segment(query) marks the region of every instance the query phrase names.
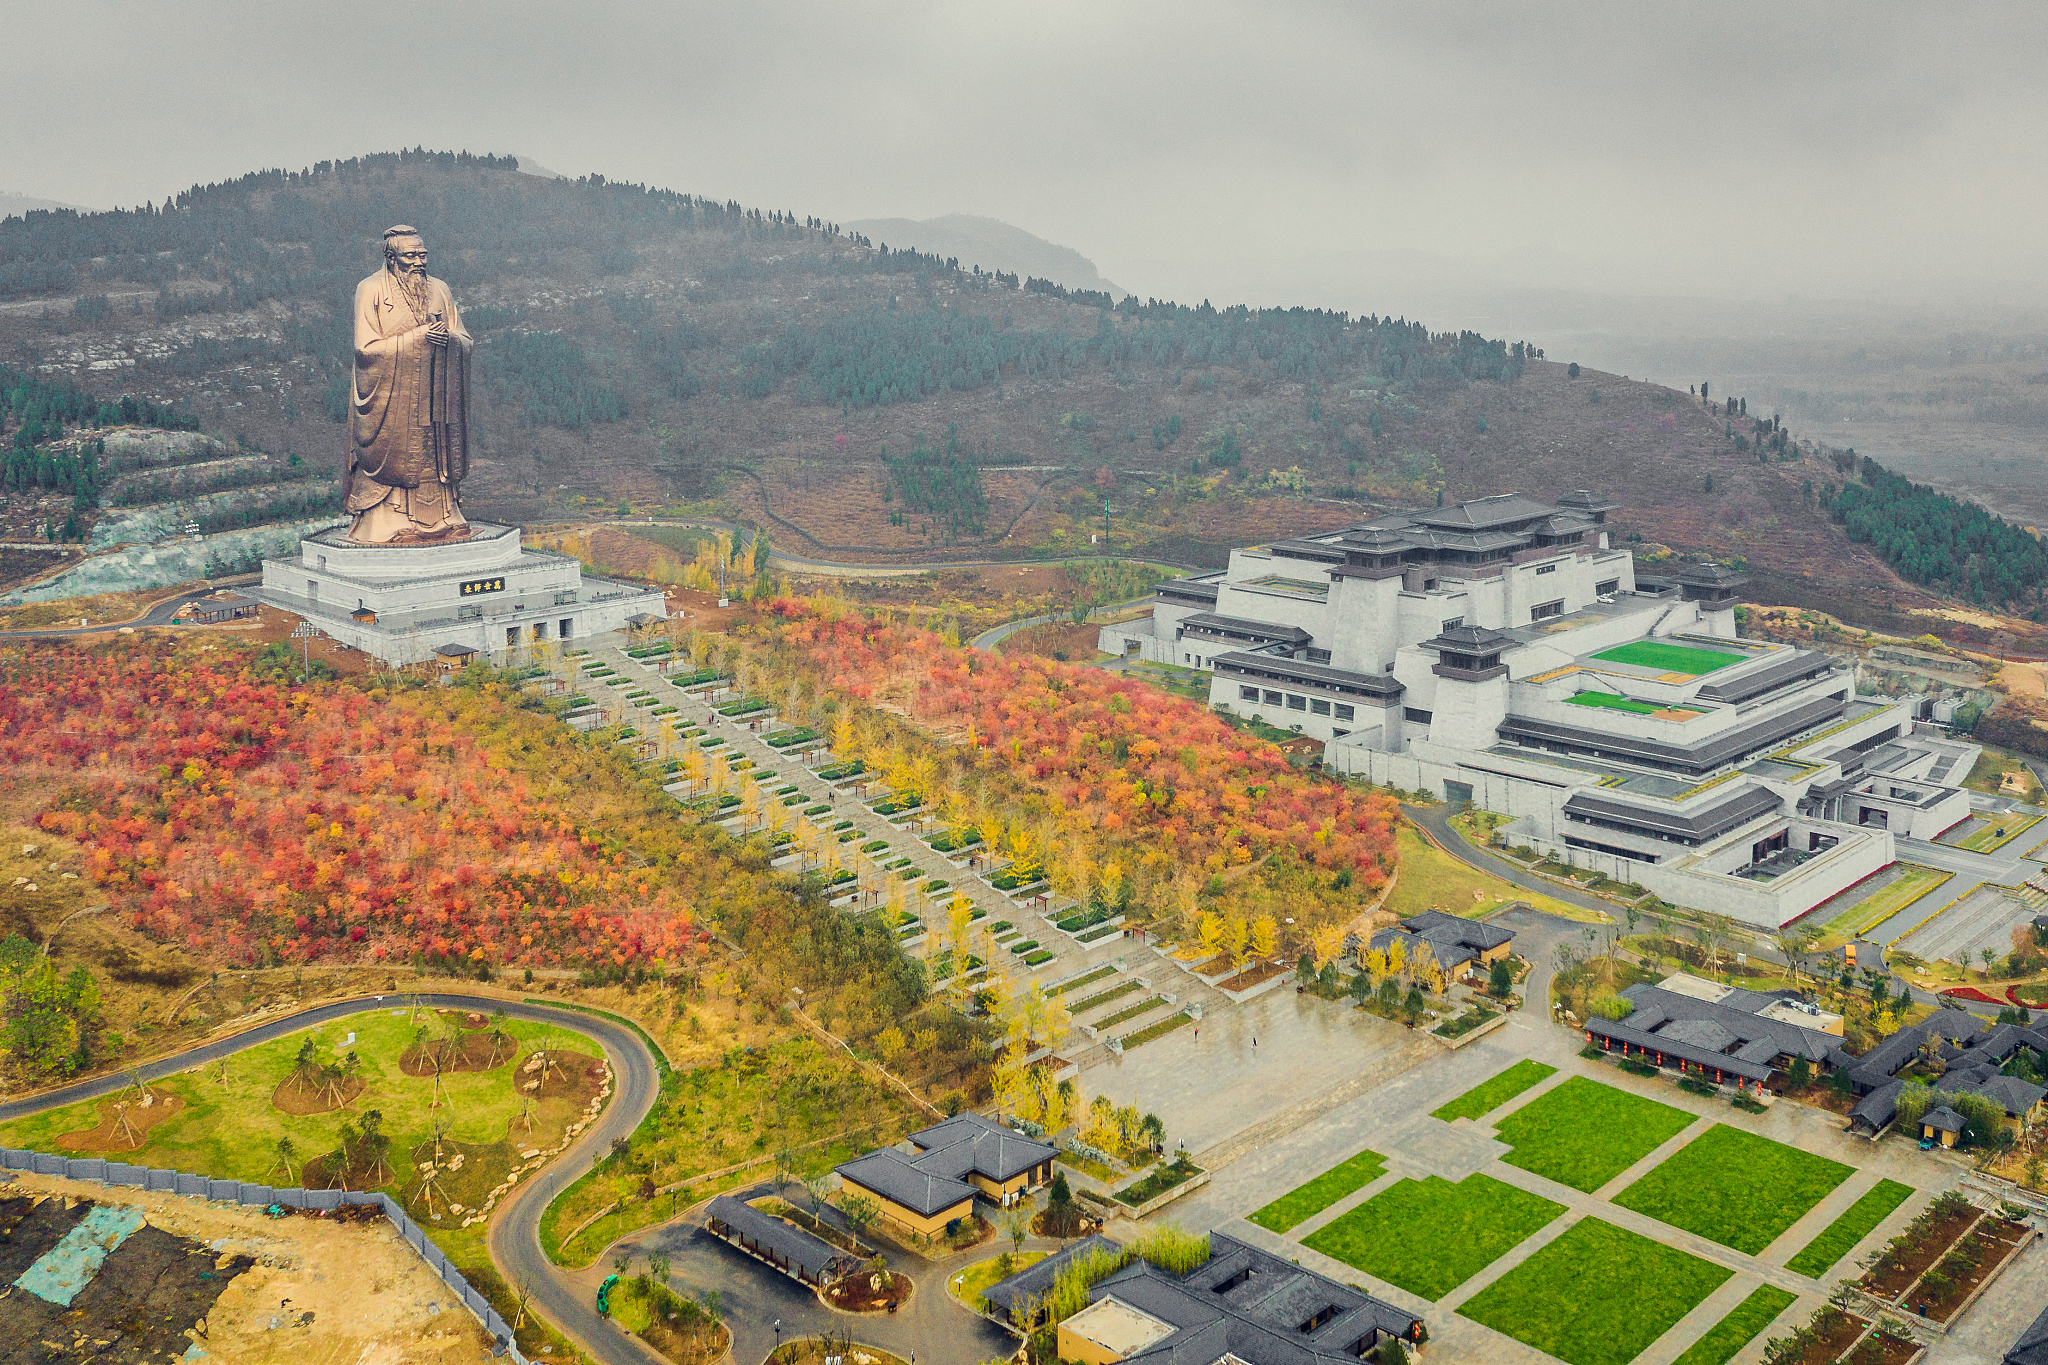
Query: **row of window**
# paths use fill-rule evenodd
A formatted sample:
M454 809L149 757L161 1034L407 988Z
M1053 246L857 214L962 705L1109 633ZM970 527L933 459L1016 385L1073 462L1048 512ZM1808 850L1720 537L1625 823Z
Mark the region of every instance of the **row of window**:
M1341 721L1352 721L1355 717L1355 706L1301 695L1246 686L1240 686L1240 701L1269 706L1284 706L1287 710L1304 711L1314 715L1329 716Z
M1531 608L1531 621L1538 621L1563 615L1564 603L1562 599L1554 601L1536 605Z

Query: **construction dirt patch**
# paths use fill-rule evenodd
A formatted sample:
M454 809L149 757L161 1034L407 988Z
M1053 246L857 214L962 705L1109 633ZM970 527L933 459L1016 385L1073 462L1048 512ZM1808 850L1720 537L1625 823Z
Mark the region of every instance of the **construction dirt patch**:
M282 1216L185 1197L18 1173L0 1191L0 1274L17 1287L0 1301L0 1361L87 1360L111 1364L182 1358L316 1365L465 1365L485 1357L490 1345L479 1323L382 1217ZM79 1224L87 1234L65 1238Z

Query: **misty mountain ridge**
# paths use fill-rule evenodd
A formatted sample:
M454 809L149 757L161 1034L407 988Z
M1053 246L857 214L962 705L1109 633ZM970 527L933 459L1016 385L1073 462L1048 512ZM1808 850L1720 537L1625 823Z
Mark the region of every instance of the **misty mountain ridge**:
M1907 583L1830 513L1865 471L1849 453L1798 441L1763 414L1550 359L1524 342L1328 308L1272 310L1100 299L947 261L808 217L632 184L540 178L506 158L412 151L253 174L130 212L17 218L0 225L0 298L39 305L0 310L0 354L20 355L39 377L164 402L247 453L246 464L148 480L92 517L152 508L215 531L332 512L338 495L318 474L346 436L352 296L391 221L420 224L476 338L475 475L463 490L475 513L517 524L652 508L711 510L749 522L797 552L870 563L1059 554L1097 543L1189 564L1221 564L1233 545L1355 524L1379 509L1515 490L1605 489L1622 502L1614 533L1747 564L1758 600L1811 606L1905 633L1978 630L1943 615L1942 587L2034 608L2048 571L2018 555L1979 560L1891 549L1916 575ZM1959 509L1857 484L1860 513L1950 544ZM75 439L26 398L20 422L35 455L16 461L22 531L42 516L44 445ZM1229 299L1228 281L1209 281L1197 297Z
M0 219L21 216L34 211L61 209L70 209L82 212L96 212L84 206L36 196L13 190L0 189Z
M958 260L964 269L978 265L985 271L1002 270L1022 276L1044 278L1073 290L1103 291L1119 298L1130 292L1103 277L1093 261L1072 248L1056 244L1000 220L969 214L951 214L924 220L897 218L857 220L844 224L845 229L876 242Z

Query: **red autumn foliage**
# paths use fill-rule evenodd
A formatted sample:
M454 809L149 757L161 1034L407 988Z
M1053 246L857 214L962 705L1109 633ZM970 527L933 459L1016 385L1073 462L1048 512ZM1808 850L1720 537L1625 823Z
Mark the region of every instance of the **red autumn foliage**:
M1050 796L1070 826L1137 840L1173 859L1215 869L1285 850L1312 866L1351 870L1367 891L1382 885L1395 857L1395 801L1313 778L1292 768L1276 747L1234 729L1202 706L1098 669L946 645L931 631L850 614L834 616L786 598L773 604L783 642L802 651L832 687L860 698L909 693L912 716L935 724L970 725L984 756Z
M524 779L487 761L465 731L400 698L379 702L345 686L293 690L240 671L242 655L205 659L145 646L126 653L70 647L37 648L0 659L0 767L59 793L40 824L83 845L90 874L137 929L217 963L328 960L404 960L421 953L504 966L679 958L704 937L670 890L622 868L622 856L533 793Z

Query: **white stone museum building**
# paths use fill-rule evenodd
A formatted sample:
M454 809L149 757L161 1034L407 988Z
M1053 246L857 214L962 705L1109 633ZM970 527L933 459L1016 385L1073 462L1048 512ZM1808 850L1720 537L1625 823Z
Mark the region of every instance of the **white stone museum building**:
M1959 787L1979 748L1916 729L1910 704L1857 696L1852 667L1822 652L1737 637L1735 613L1743 575L1712 562L1638 570L1631 552L1611 544L1605 520L1617 505L1582 490L1545 502L1517 493L1381 517L1346 530L1235 550L1223 572L1161 583L1151 618L1103 627L1100 649L1210 673L1211 706L1324 740L1328 769L1516 816L1505 838L1648 889L1673 902L1775 929L1895 861L1895 836L1926 840L1970 817L1969 795Z

